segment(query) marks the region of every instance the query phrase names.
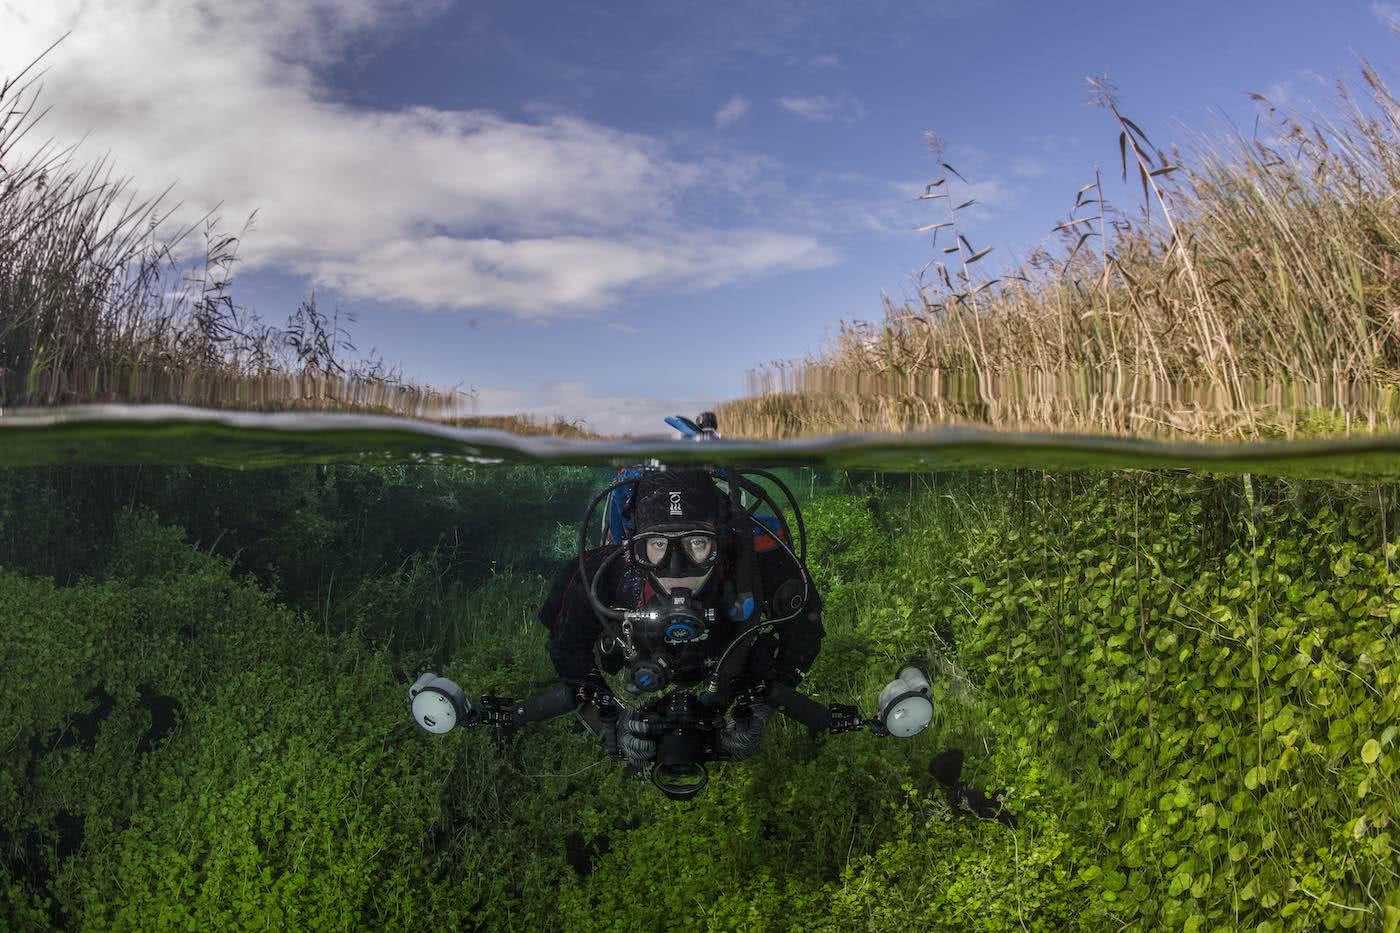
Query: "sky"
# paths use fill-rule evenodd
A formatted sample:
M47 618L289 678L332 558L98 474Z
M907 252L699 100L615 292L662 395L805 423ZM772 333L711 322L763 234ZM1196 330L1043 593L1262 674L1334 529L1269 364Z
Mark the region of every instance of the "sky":
M1118 157L1114 125L1087 100L1085 76L1109 74L1128 114L1165 148L1252 127L1258 110L1249 91L1308 116L1329 105L1336 79L1354 80L1363 57L1394 78L1400 2L1288 0L1148 4L994 0L653 0L592 4L553 0L0 0L0 77L12 76L64 35L43 62L44 137L110 163L144 193L170 189L178 219L216 212L226 230L243 231L235 300L275 323L314 290L321 308L353 317L352 338L418 382L475 392L477 412L564 415L606 432L653 430L665 413L693 413L744 393L751 368L822 352L845 321L879 319L882 293L901 300L932 251L915 227L943 218L915 196L940 172L925 139L932 131L967 184L954 196L978 201L964 219L970 241L1004 266L1044 243L1096 166L1113 170Z

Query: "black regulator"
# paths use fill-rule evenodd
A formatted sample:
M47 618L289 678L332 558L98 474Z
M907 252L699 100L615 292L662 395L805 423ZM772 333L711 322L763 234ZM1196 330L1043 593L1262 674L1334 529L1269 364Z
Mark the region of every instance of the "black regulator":
M689 679L697 679L703 674L710 640L716 621L716 610L698 603L688 590L678 589L658 604L623 613L615 647L622 652L628 663L627 681L639 692L650 693L665 689L678 674Z

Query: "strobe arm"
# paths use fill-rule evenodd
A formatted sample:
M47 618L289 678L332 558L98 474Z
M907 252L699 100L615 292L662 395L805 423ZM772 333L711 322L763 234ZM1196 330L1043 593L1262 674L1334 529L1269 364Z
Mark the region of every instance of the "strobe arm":
M832 708L799 693L786 683L776 682L768 685L767 695L773 707L787 716L815 731L830 731L832 727Z
M421 675L409 689L409 698L415 722L425 731L440 735L458 727L488 726L498 731L514 729L564 715L576 709L584 698L581 692L566 683L560 683L545 692L521 701L484 694L474 706L458 685L444 677L429 672Z
M768 685L766 693L769 701L777 710L812 730L838 734L868 729L873 734L881 737L893 735L909 737L923 730L927 723L914 729L891 730L882 719L869 719L862 717L857 706L840 704L825 705L799 693L786 683L776 682ZM888 718L888 710L882 710L883 714Z
M548 691L514 704L510 712L512 725L520 727L560 716L573 711L581 704L578 692L567 683L560 683Z

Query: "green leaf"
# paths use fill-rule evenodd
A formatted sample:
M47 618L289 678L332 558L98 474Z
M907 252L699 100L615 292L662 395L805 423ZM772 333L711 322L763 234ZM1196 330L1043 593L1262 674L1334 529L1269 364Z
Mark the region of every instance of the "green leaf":
M1188 890L1191 886L1193 879L1191 873L1187 871L1183 871L1176 874L1173 878L1168 889L1168 895L1171 897L1176 897Z
M1367 741L1363 746L1361 752L1361 758L1364 763L1368 765L1374 764L1380 755L1381 747L1379 742L1374 738Z

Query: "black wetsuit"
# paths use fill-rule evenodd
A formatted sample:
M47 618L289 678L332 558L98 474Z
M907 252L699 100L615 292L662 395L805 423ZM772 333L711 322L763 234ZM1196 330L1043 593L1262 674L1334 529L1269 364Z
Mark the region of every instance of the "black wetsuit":
M792 557L780 548L754 555L759 581L757 600L763 619L782 619L797 612L795 617L756 637L745 669L737 676L734 688L759 680L782 679L796 685L818 655L823 634L821 599L814 585L809 585L804 606L802 576ZM537 618L551 631L548 651L561 680L580 684L598 669L593 647L603 632L603 623L594 612L586 590L587 582L578 578L578 560L571 561L559 571ZM626 566L625 556L613 561L598 584L598 593L603 602L616 608L640 608L653 593L650 583L639 568ZM726 585L733 575L729 562L722 560L700 594L701 602L718 610L710 657L718 657L740 627L725 614L733 594ZM590 578L607 557L623 545L595 548L584 557ZM625 659L614 653L601 656L602 668L611 675L621 669Z

